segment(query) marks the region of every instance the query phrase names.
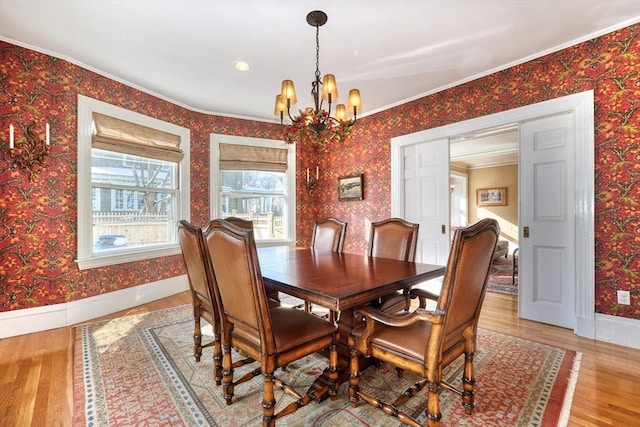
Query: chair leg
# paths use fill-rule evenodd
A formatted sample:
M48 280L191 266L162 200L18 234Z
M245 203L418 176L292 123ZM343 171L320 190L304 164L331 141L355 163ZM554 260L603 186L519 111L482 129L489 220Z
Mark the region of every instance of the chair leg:
M441 417L439 401L440 388L440 384L434 383L428 383L427 404L426 414L427 418L427 427L439 427Z
M462 403L464 410L467 415L471 415L474 407L474 387L475 383L473 363L473 353L465 353L465 360L463 376L462 380L463 382Z
M518 272L518 252L519 248L516 248L513 253L512 256L512 285L515 285L515 279Z
M223 347L223 388L224 398L227 405L231 405L234 394L233 369L233 364L231 352L231 347L225 344Z
M214 348L213 353L214 375L214 380L216 385L220 385L222 381L223 373L223 359L221 341L220 336L220 332L216 329L219 329L219 322L216 321L216 325L214 325L214 341L213 346Z
M193 335L194 345L194 354L196 362L198 362L201 360L202 350L202 340L200 315L195 313L194 314L194 331Z
M273 372L263 373L264 378L263 393L263 427L268 427L275 426L275 416L274 418L275 404L274 390L273 379Z

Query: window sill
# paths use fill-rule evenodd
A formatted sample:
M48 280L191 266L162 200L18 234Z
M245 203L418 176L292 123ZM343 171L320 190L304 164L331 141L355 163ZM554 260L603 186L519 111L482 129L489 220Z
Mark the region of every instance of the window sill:
M181 248L177 245L170 245L157 248L126 252L122 252L115 254L96 255L90 258L80 259L76 260L79 270L83 270L131 262L181 254Z

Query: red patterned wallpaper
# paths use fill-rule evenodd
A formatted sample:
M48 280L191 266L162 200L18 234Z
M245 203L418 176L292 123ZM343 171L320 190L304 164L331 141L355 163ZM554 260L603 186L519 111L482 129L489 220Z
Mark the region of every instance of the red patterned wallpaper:
M298 244L309 244L313 219L332 216L348 221L345 251L362 253L366 247L364 220L375 221L390 215L390 138L591 89L595 92L596 148L596 312L640 319L640 287L637 276L640 262L636 248L640 245L638 197L640 192L640 148L638 136L640 91L640 25L635 25L567 49L359 120L352 137L338 150L334 144L316 152L306 147L298 147ZM179 256L95 269L80 272L73 261L76 253L76 175L76 97L78 93L190 128L192 157L192 221L202 225L208 218L208 142L210 133L280 138L280 131L277 125L200 114L182 108L55 58L0 42L0 233L0 311L4 311L71 301L182 274L183 267ZM52 125L52 152L45 170L35 183L30 183L25 175L11 166L8 154L8 123L28 123L32 121L43 125L48 120ZM337 201L337 177L365 173L365 201L345 202ZM320 166L321 182L311 196L303 188L304 169ZM632 306L620 306L615 303L615 289L631 290ZM18 95L18 104L7 106L5 93Z

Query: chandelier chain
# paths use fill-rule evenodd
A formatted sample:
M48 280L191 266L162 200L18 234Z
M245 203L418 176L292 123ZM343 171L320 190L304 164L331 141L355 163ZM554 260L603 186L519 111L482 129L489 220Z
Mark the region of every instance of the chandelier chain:
M319 68L319 26L316 22L316 63L315 80L312 84L312 91L311 93L314 101L315 111L316 113L319 112L322 107L322 100L320 95L321 91L320 87L321 83L321 74Z
M316 25L316 72L315 70L316 81L320 81L321 73L320 75L319 64L319 26Z

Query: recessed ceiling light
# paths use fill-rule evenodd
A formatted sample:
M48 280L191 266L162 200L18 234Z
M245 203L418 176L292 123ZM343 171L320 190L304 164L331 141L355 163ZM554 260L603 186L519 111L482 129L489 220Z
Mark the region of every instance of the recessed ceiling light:
M241 71L247 71L250 69L250 65L248 63L241 61L235 61L233 65L236 70Z

